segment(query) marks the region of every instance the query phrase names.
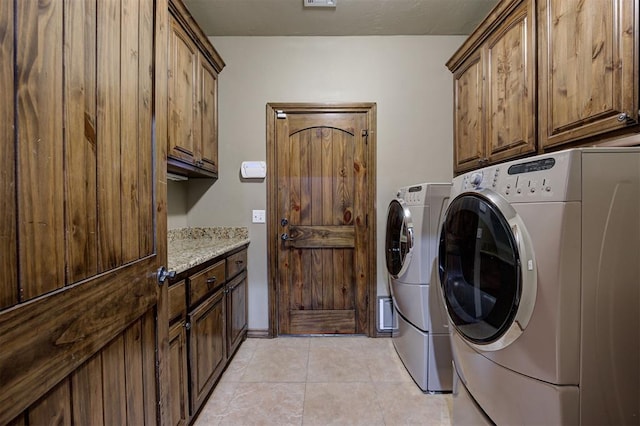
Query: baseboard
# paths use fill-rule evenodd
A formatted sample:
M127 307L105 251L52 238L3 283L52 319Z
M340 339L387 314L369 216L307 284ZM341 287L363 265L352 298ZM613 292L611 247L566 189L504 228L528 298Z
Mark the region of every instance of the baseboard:
M272 337L269 333L269 329L249 329L247 332L247 337L250 338L272 338Z
M375 336L373 337L380 338L391 338L392 336L392 332L390 331L377 331Z

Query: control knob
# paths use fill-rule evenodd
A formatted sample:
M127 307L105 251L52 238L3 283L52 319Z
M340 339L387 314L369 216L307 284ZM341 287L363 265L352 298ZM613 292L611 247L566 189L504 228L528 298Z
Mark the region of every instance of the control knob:
M476 172L472 174L470 178L470 182L473 187L477 187L482 183L482 179L483 179L482 173Z

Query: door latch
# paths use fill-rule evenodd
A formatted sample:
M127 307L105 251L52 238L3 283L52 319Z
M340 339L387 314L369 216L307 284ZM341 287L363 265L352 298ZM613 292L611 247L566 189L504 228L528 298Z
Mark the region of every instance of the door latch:
M158 269L157 274L157 281L160 286L164 285L163 284L167 279L167 278L171 279L175 278L176 274L176 270L169 270L164 266L162 266Z

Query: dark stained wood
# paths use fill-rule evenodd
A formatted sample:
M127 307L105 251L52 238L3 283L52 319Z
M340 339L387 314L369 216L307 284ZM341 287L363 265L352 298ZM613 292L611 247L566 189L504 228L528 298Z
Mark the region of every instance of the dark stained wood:
M138 139L143 141L152 140L153 117L154 65L154 31L139 31L139 47L137 52L139 60L138 73ZM139 215L139 249L138 258L152 254L154 250L154 237L153 176L152 170L148 165L153 163L153 149L138 149L138 190L137 199ZM153 29L154 13L154 7L153 2L138 2L140 9L138 27ZM160 72L162 78L166 81L166 75ZM157 7L162 7L159 3Z
M0 62L1 66L0 77L0 85L3 89L0 96L0 140L4 141L2 154L0 158L0 196L3 201L0 205L0 260L0 309L18 303L17 237L16 230L17 221L16 212L15 191L16 155L14 125L14 28L13 16L14 1L1 1L0 6Z
M126 414L127 424L136 425L140 425L145 424L143 368L143 340L142 321L137 321L124 332L124 355L126 398Z
M109 270L122 264L122 220L120 212L120 198L122 189L120 184L121 152L121 145L120 141L121 127L120 103L121 99L120 84L121 58L120 54L121 42L120 24L121 12L120 2L114 1L102 2L98 1L97 7L97 121L98 147L97 151L98 181L98 237L99 241L98 266L99 272ZM110 143L101 143L101 141L110 141Z
M247 318L247 272L241 274L227 284L227 322L227 358L231 357L236 351L245 336L248 327Z
M232 278L241 271L247 267L247 251L248 250L244 249L231 255L226 258L226 274L228 280Z
M345 225L323 226L324 225L310 226L289 226L290 238L286 243L289 247L296 248L351 248L355 247L355 230L353 226Z
M36 424L159 424L168 403L166 381L169 327L156 327L156 322L168 324L167 288L156 284L155 274L166 253L166 178L164 160L166 153L166 120L156 120L156 144L152 138L152 110L166 118L166 75L154 73L153 61L166 69L167 0L65 1L61 2L1 2L0 54L16 58L16 86L2 85L12 93L0 95L0 111L9 95L17 100L18 116L8 114L10 127L19 130L17 141L8 136L6 153L16 159L15 147L20 147L20 166L11 172L21 186L1 194L19 202L11 207L13 218L3 212L1 221L12 220L25 240L16 263L25 264L23 275L12 279L16 289L21 284L25 298L15 297L11 309L0 309L0 425L14 420ZM14 67L8 59L0 69L0 82L13 81ZM18 40L6 43L6 28L18 28ZM6 5L19 7L5 15ZM129 263L124 266L122 253L127 253ZM123 197L130 203L121 210ZM5 296L2 282L0 298Z
M104 421L106 425L123 425L127 424L126 402L126 386L125 361L124 336L120 335L102 352L103 388L103 403L110 409L104 410Z
M587 2L573 1L542 0L537 2L539 44L539 131L542 148L553 147L592 136L627 128L630 132L639 121L638 114L638 2L633 0L606 0ZM628 119L618 120L619 115L625 113Z
M140 262L129 265L118 270L116 279L110 274L102 275L92 281L67 288L43 299L21 305L0 315L0 346L4 348L11 347L12 351L0 351L0 380L4 385L0 389L0 424L12 418L55 384L67 376L97 351L96 347L120 334L126 326L156 304L156 286L153 276L144 277L140 272L152 270L156 260L151 257Z
M218 121L217 92L217 73L209 62L200 54L199 59L200 86L199 91L199 106L200 122L198 127L200 130L200 158L203 163L202 167L216 173L218 172Z
M62 382L32 407L28 413L28 423L34 425L49 425L72 426L70 398L70 391L69 379Z
M139 258L139 228L140 224L139 199L138 161L139 151L138 142L139 118L139 56L140 48L148 50L151 46L139 46L139 5L135 2L122 2L120 16L121 25L120 44L120 128L120 151L127 154L121 157L120 172L120 203L122 242L122 262L126 263ZM144 144L141 148L146 151Z
M179 282L174 284L169 287L169 319L170 321L184 315L186 310L186 282L187 281L183 280Z
M288 219L288 224L284 226L276 222L277 238L284 232L291 238L279 241L277 247L278 261L279 334L293 334L306 332L296 327L303 323L291 323L292 312L316 312L362 309L357 315L337 316L339 321L349 318L364 319L357 328L355 323L347 327L341 326L337 329L367 334L369 325L369 309L368 300L370 289L371 254L366 251L370 230L367 217L370 213L370 198L367 167L369 151L366 128L369 123L367 111L342 113L333 111L321 112L294 111L287 114L287 118L275 120L275 157L278 180L277 208L268 216ZM315 325L315 332L325 327L327 333L333 333L336 328L329 318L330 314L318 316L324 323ZM360 245L356 244L356 232L361 232ZM357 281L355 271L359 272Z
M18 217L19 261L21 300L27 300L64 286L65 281L64 234L63 126L60 114L63 108L62 40L63 32L63 2L16 2L17 35L17 122L18 169L20 177L18 181Z
M347 310L341 309L339 310L326 310L314 311L308 310L291 312L291 328L301 334L316 334L320 333L345 334L350 334L357 333L356 324L355 310Z
M102 366L102 356L99 354L89 360L71 375L71 384L73 391L72 397L73 417L76 424L99 426L104 425L103 412Z
M169 336L170 354L169 362L170 378L169 387L171 395L170 402L170 418L168 423L173 426L186 425L189 419L188 394L187 359L187 346L185 325L184 320L175 324L170 330Z
M226 329L225 324L226 308L224 288L221 289L189 315L189 320L191 324L190 337L190 345L191 409L190 414L194 414L204 401L224 368L226 359Z
M169 154L190 163L196 162L196 142L194 136L197 120L197 82L198 62L196 46L181 26L172 17L170 30L168 88L169 102Z
M97 176L96 103L96 1L74 1L65 3L65 32L67 41L64 45L65 77L65 150L67 169L65 174L66 188L65 228L67 232L67 283L72 283L97 274L97 218L96 201L97 193L96 180Z
M212 266L188 278L189 307L194 307L206 296L212 293L216 289L225 283L226 279L225 270L226 272L226 261L223 259Z

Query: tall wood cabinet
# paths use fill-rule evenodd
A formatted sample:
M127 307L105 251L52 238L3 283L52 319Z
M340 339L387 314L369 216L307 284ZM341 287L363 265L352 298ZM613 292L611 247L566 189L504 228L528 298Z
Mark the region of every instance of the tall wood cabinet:
M168 61L168 145L167 159L168 170L183 175L198 177L217 177L218 171L218 75L225 66L224 62L198 26L180 0L170 0L169 50Z
M568 0L538 0L539 32L539 127L540 141L543 148L550 147L630 127L638 123L638 95L639 91L638 58L638 2L634 0L606 0L590 1Z
M0 420L0 424L158 424L166 414L167 290L157 284L156 271L166 260L166 194L164 150L166 143L165 119L156 120L156 115L166 117L166 78L166 54L168 6L163 0L9 1L0 1L0 199Z
M534 24L535 18L532 0L518 0L503 3L501 8L493 10L493 20L478 29L446 64L454 75L454 168L457 173L508 158L532 153L536 151L535 130L535 43Z

